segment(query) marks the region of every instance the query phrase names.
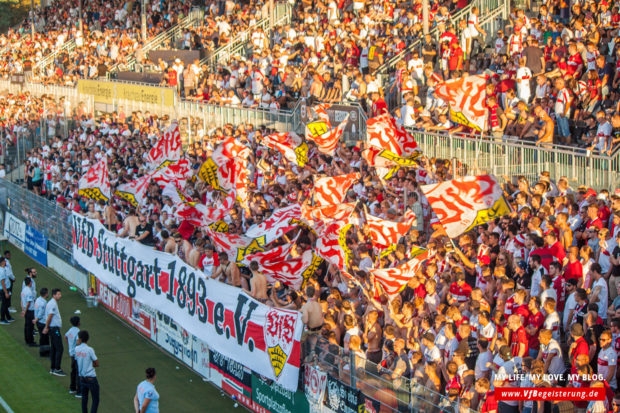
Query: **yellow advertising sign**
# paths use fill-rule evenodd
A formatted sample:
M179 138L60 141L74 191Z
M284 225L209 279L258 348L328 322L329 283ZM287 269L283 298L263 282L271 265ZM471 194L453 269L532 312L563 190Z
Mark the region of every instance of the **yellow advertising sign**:
M171 88L167 88L137 84L132 84L107 81L85 80L79 80L78 85L78 93L85 94L93 96L95 101L100 103L111 104L116 100L121 99L151 104L156 105L172 107L174 104L174 90Z

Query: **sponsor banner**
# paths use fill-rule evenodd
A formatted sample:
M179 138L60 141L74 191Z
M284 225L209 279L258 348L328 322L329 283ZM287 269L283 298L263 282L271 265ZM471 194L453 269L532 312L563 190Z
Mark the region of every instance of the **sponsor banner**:
M277 382L289 390L296 391L298 383L300 358L300 340L303 326L300 313L296 311L271 308L255 300L242 290L205 277L202 273L189 266L175 256L154 250L137 242L121 238L106 230L100 222L73 214L73 256L76 262L95 275L102 282L140 303L145 303L170 317L190 334L209 344L210 349L232 358L258 373Z
M122 293L111 288L97 279L97 294L100 302L109 310L134 327L142 334L149 338L155 340L155 331L154 312L149 308L141 304Z
M4 231L4 235L8 240L10 242L22 250L24 250L24 246L26 235L26 224L20 219L13 215L9 212L6 212L5 219Z
M307 365L304 368L304 386L305 394L309 403L312 405L318 405L323 403L327 381L327 373L322 371L317 366Z
M308 402L304 393L300 391L294 392L287 390L281 386L268 380L264 380L256 374L252 374L252 391L253 411L260 413L288 413L305 412L309 410Z
M26 225L25 238L23 251L40 264L47 267L47 246L48 240L45 235L29 225Z
M195 358L192 368L196 372L205 378L210 378L209 355L209 349L207 343L199 339L195 336L192 336L192 348L194 352Z
M327 377L327 396L325 400L326 406L337 413L354 413L363 412L365 408L365 404L363 394L358 390L353 388L330 376Z
M547 401L599 401L606 400L606 390L604 387L596 388L573 388L551 387L543 388L539 387L535 388L510 388L495 388L495 395L496 399L502 401L524 401L528 400Z
M211 349L209 352L209 366L211 370L211 377L213 382L229 394L236 400L251 409L253 404L252 399L252 371L240 363L218 352Z
M115 82L91 80L80 79L78 82L78 89L79 93L93 96L94 100L99 103L111 104L120 99L142 102L156 105L172 107L174 104L174 90L171 88L165 88L153 86Z
M157 344L191 368L197 360L197 355L193 348L193 337L184 329L167 316L158 311L156 319L156 340Z

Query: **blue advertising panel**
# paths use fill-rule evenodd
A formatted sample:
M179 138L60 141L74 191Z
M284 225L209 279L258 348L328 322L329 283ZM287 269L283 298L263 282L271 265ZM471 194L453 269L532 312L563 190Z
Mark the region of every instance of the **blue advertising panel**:
M26 225L25 237L24 242L24 252L32 258L43 266L47 266L47 244L48 240L46 236L34 228L29 225Z

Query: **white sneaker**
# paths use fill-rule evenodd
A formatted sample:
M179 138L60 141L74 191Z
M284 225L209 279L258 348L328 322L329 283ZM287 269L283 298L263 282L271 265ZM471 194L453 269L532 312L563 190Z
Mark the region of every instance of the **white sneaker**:
M12 313L16 313L17 311L17 310L11 307L10 309L9 307L9 312Z

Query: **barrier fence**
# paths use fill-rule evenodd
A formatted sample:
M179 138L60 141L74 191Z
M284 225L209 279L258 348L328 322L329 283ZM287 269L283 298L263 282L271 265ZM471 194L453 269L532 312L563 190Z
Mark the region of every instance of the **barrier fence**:
M413 412L417 411L438 412L447 408L457 408L452 401L408 378L390 379L390 371L329 343L317 336L308 336L301 344L301 366L298 391L292 392L250 370L237 361L227 358L210 348L209 344L186 332L184 328L167 315L143 303L139 303L119 291L114 290L79 268L72 258L72 235L71 212L50 201L38 196L22 187L0 179L0 209L4 224L4 234L16 246L32 256L36 252L38 261L46 263L62 277L76 286L85 294L97 294L100 304L197 373L207 379L251 410L258 413L271 412L311 412L340 413L350 411ZM316 381L313 373L322 376L323 380Z

